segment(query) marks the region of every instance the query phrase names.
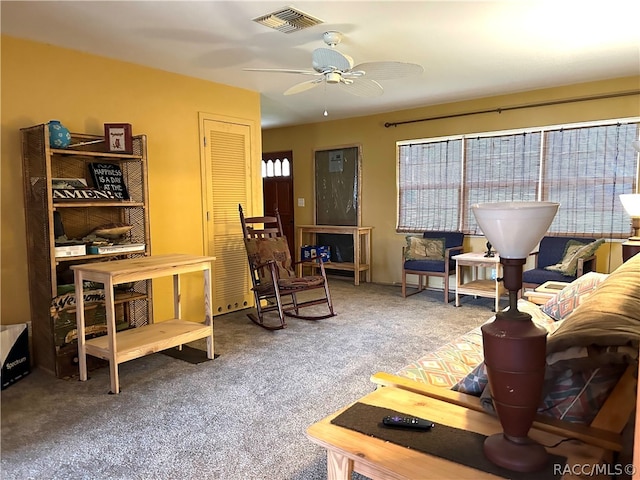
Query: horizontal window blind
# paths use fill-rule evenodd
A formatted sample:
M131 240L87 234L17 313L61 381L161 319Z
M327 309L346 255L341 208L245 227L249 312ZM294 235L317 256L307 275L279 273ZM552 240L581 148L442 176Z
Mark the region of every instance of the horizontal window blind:
M491 137L483 137L466 139L466 153L463 159L465 166L465 197L463 214L463 231L472 234L481 234L470 206L476 203L504 201L535 201L537 197L537 189L539 174L541 133L524 133Z
M619 200L619 194L634 192L637 172L637 154L631 146L631 142L638 138L638 124L619 124L606 126L555 130L547 133L544 154L543 183L543 200L559 202L561 206L549 231L559 235L606 235L612 238L624 238L630 235L630 221Z
M619 194L637 192L638 154L630 143L639 138L639 119L627 119L623 121L546 127L528 131L489 132L482 134L398 143L398 205L397 232L412 232L456 230L469 234L481 234L471 210L471 205L484 202L545 200L558 202L562 205L549 231L556 235L579 235L626 239L630 232L630 220L619 200Z
M462 165L460 161L461 155L462 139L431 143L399 146L398 188L399 200L398 206L399 214L397 229L403 232L421 232L426 230L443 231L457 231L459 227L461 173Z

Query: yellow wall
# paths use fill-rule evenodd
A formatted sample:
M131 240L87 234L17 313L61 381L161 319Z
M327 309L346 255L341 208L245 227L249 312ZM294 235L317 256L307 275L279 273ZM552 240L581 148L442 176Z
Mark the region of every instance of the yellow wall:
M132 124L134 134L146 134L148 138L151 243L153 254L180 252L195 254L204 254L203 238L199 132L198 113L203 112L219 116L247 119L260 126L260 102L258 93L37 43L2 36L1 51L1 155L2 246L1 257L1 323L8 324L28 321L30 317L28 300L27 265L20 149L20 128L59 119L70 131L102 135L104 122L123 122ZM182 289L185 318L202 319L202 275L187 278ZM172 317L170 281L162 279L154 282L154 309L159 319ZM255 163L259 169L260 132L256 133Z
M313 179L313 149L328 149L334 146L357 144L362 146L362 194L361 203L362 225L373 227L373 282L398 284L401 280L401 251L405 235L395 233L396 215L396 141L449 135L616 118L640 116L640 101L637 95L604 100L600 100L477 115L409 124L388 128L383 127L386 122L394 122L503 107L636 90L640 89L640 76L631 77L507 95L343 120L329 121L286 128L263 130L263 152L293 150L294 180L294 197L305 197L305 207L295 207L295 224L312 224L314 208ZM620 244L614 243L610 256L608 246L599 249L597 271L606 272L622 263ZM484 239L471 239L467 249L483 249ZM299 96L304 101L304 93Z
M132 123L134 132L148 134L151 242L153 254L176 252L203 254L203 235L198 122L198 112L247 119L259 124L259 97L257 93L37 43L2 36L1 53L2 108L1 113L2 194L1 311L0 322L5 324L29 321L26 246L22 192L19 128L58 119L74 132L101 134L104 122ZM296 224L313 223L313 150L355 144L362 145L362 225L373 226L373 281L383 283L399 283L401 274L400 252L405 236L396 233L395 141L465 133L640 115L640 101L635 96L456 118L385 128L383 123L522 104L633 90L640 88L640 76L394 112L386 114L262 131L262 151L294 150L294 196L306 198L305 207L296 207ZM154 282L156 312L160 318L171 315L169 283L162 281ZM621 263L620 245L615 244L610 254L604 246L598 253L598 271L607 271ZM199 278L186 283L183 293L188 316L201 297ZM474 238L468 248L482 249L483 241Z

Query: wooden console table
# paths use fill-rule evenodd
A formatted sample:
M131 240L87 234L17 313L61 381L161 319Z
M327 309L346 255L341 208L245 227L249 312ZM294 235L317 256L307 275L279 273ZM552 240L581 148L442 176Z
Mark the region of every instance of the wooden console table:
M76 311L80 380L87 381L86 355L95 356L109 361L111 387L111 393L115 394L119 393L118 365L127 361L203 338L207 338L207 358L214 359L214 344L211 299L211 261L216 258L183 254L170 254L126 259L108 262L99 262L70 266L74 271L76 298L77 306ZM174 307L174 319L155 323L151 317L147 325L122 331L116 333L116 324L113 285L156 278L173 275ZM83 285L86 280L104 284L107 331L107 335L87 340L85 336ZM204 275L204 293L205 315L204 322L185 321L181 319L179 274L202 271Z
M365 282L371 282L371 235L372 227L342 226L312 225L302 225L297 227L297 260L300 261L300 247L304 244L303 240L305 234L347 234L353 236L354 252L354 262L326 262L323 266L327 269L354 271L354 284L359 286L360 280L360 273L365 271ZM298 276L302 275L303 264L298 264L297 269ZM304 265L314 267L314 263L310 262ZM313 244L316 244L314 236Z
M332 424L331 420L346 408L310 426L307 430L307 435L310 440L326 449L328 478L332 480L350 480L354 471L373 479L422 479L426 478L485 479L496 479L500 477L435 456ZM437 399L393 387L380 388L358 400L358 402L428 419L436 423L433 434L437 434L438 425L445 425L486 435L491 435L503 431L496 417ZM565 471L579 472L580 464L599 465L610 459L611 452L603 448L577 442L564 442L552 448L547 449L550 453L567 457ZM556 445L565 437L533 428L529 432L530 438L545 445ZM568 473L561 478L579 478ZM450 445L454 450L458 445Z

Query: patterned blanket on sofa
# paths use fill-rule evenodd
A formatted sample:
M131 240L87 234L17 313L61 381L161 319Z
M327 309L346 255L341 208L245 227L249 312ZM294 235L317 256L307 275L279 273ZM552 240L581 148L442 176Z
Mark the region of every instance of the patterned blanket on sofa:
M482 334L479 326L464 334L453 341L442 346L436 350L425 355L401 369L397 374L420 382L447 388L453 388L483 362ZM553 331L559 325L554 320L542 312L538 306L524 300L519 300L518 309L531 314L534 321L549 331Z
M591 272L573 282L547 303L541 307L522 299L518 300L518 309L530 314L535 322L549 331L547 370L543 395L539 408L539 413L572 422L590 423L630 362L637 365L638 339L640 335L640 310L630 314L630 323L638 326L639 335L630 335L628 344L610 345L596 348L583 345L549 353L549 344L553 350L553 333L557 331L564 339L567 328L561 328L567 319L572 322L571 314L584 302L593 309L593 301L585 301L610 275ZM477 327L453 341L424 356L402 368L397 374L421 382L481 397L481 403L486 410L493 413L493 407L483 356L481 330ZM626 279L640 277L640 256L634 263L623 267L624 278L616 271L611 277L617 284ZM634 302L640 301L640 286L632 279L626 295ZM597 362L587 361L594 352L606 361Z

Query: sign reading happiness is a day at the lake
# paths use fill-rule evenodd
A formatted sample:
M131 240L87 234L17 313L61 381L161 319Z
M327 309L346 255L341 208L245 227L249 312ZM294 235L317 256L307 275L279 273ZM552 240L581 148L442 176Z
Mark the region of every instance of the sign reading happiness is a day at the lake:
M95 186L97 189L113 193L114 197L124 200L128 200L129 196L123 177L123 173L120 167L114 164L100 163L89 163L89 170Z

